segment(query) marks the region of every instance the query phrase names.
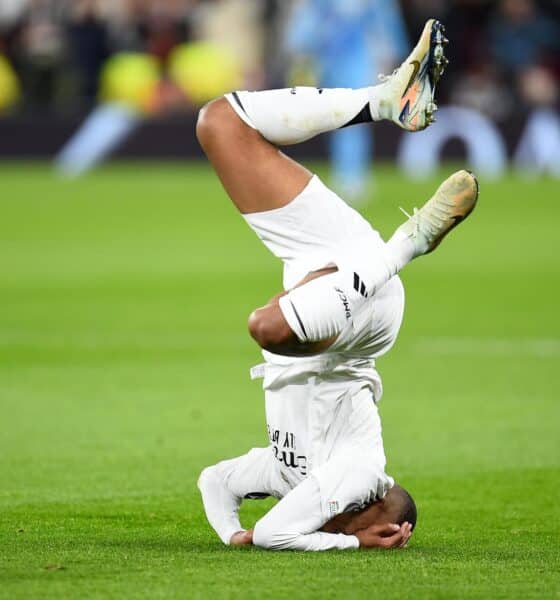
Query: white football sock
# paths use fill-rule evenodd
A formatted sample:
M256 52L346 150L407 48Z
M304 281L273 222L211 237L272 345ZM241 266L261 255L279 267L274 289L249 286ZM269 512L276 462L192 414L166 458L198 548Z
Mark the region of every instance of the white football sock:
M393 235L386 244L387 251L390 253L394 260L398 272L416 256L416 249L412 240L404 233L397 229Z
M350 124L381 120L379 103L383 85L358 89L342 88L323 88L301 87L252 92L244 91L234 92L225 96L240 118L247 124L260 132L266 139L275 144L284 145L296 144L307 140L319 134L340 128Z

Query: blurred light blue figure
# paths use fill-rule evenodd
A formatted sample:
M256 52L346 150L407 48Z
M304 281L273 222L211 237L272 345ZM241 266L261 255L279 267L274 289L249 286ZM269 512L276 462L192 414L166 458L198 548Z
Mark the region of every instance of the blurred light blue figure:
M64 146L56 158L55 167L62 176L77 177L91 170L105 159L127 139L132 132L138 128L142 121L141 114L124 105L115 103L108 103L98 107L90 114Z
M408 50L407 37L397 0L303 0L296 5L287 28L286 45L291 54L310 56L315 63L319 84L324 87L365 87L377 84L377 74L388 67L392 69ZM330 137L330 153L333 172L334 186L347 201L356 204L363 200L366 194L373 149L372 128L367 126L358 126L335 131Z

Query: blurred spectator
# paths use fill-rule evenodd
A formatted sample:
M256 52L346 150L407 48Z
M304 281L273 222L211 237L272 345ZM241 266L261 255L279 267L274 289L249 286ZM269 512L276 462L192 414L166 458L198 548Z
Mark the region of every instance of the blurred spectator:
M80 97L90 104L96 99L98 92L99 75L103 65L109 54L109 43L107 27L101 16L99 4L94 0L77 0L72 7L68 32L68 42L74 64L77 69L80 82Z
M28 8L28 0L3 0L0 4L0 32L4 33L18 23L22 18L26 9Z
M218 44L228 49L242 66L247 78L247 87L252 88L263 87L265 80L264 69L264 31L263 24L264 16L262 2L242 0L216 0L212 2L201 3L201 8L197 16L195 34L197 38Z
M451 104L469 107L486 114L496 121L501 121L507 118L515 107L514 99L509 88L496 77L495 69L489 64L482 64L474 68L472 68L461 77L456 79L456 83L453 87L450 96Z
M20 30L12 51L15 64L20 76L25 100L28 105L34 109L50 107L54 101L65 55L65 38L62 23L62 18L66 8L65 3L57 0L30 0L27 4Z
M515 162L517 166L528 174L535 175L545 173L560 178L560 117L557 110L559 95L559 87L549 70L542 67L534 66L524 69L519 77L519 86L522 96L527 103L533 107L527 122L515 156Z
M498 10L490 26L490 41L493 58L507 72L514 73L531 66L545 63L549 60L557 60L560 52L560 26L552 20L539 12L533 0L502 0Z
M188 26L186 22L186 12L189 5L193 7L194 3L181 0L161 0L157 2L153 1L146 6L140 26L140 31L144 44L144 50L163 61L167 59L174 47L187 39Z
M531 66L520 73L518 80L518 84L521 96L529 105L537 107L553 107L557 105L559 96L558 84L547 69L537 66Z
M398 3L394 0L375 1L357 0L303 0L296 8L288 27L287 44L293 54L311 58L315 69L319 85L325 87L348 87L359 88L377 84L377 74L393 69L404 56L409 47ZM333 169L334 187L349 201L356 205L366 200L372 155L372 132L370 127L351 127L334 132L329 135L330 156ZM301 80L292 83L302 85Z
M440 104L452 100L482 110L496 118L504 118L519 97L532 106L535 101L526 84L519 83L526 69L542 65L557 85L560 74L560 2L554 0L345 0L0 0L0 51L14 67L21 83L23 99L19 110L43 111L87 108L97 100L101 68L110 56L121 51L147 53L160 60L164 73L173 50L184 42L199 41L217 42L242 64L247 88L283 85L287 61L279 34L293 5L312 4L317 7L316 26L310 28L302 40L302 46L318 48L330 20L331 5L337 4L343 14L348 15L358 6L377 11L381 23L396 22L391 16L402 10L408 39L415 39L427 18L434 17L445 22L451 43L448 49L451 67L439 92ZM387 42L395 28L389 24L376 27L364 16L363 27L373 29L377 56L367 75L367 82L373 82L376 72L388 69L381 63L394 62L402 53L402 48L395 49ZM342 65L344 55L364 41L360 34L341 35L348 18L342 16L335 24L331 46L341 77L356 69ZM323 68L322 83L326 85L336 83ZM348 79L348 85L357 85L358 79ZM301 29L303 22L291 25Z

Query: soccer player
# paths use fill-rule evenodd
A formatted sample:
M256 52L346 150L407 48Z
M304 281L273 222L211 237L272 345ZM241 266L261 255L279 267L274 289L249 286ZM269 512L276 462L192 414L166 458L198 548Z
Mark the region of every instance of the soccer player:
M431 199L398 228L387 244L365 220L305 168L279 152L277 145L294 144L324 132L356 123L389 119L409 132L427 128L433 118L435 86L445 67L443 27L432 19L426 25L417 46L403 64L380 85L362 89L328 89L300 88L255 92L234 92L207 105L201 112L197 128L198 138L229 196L260 239L284 264L284 290L249 317L249 332L263 350L266 363L252 370L252 377L263 377L270 445L205 469L198 480L208 520L225 544L252 544L269 549L316 550L404 546L410 537L415 518L414 502L385 472L385 457L377 405L383 388L372 361L392 347L400 327L404 305L403 287L397 274L410 260L434 250L446 235L474 209L479 189L474 175L460 170L442 184ZM281 500L247 533L240 525L238 511L242 499L273 496Z
M286 45L289 52L297 56L307 56L311 58L321 87L364 87L369 85L372 73L379 73L379 64L397 64L397 60L406 56L408 44L398 0L369 1L359 0L306 0L295 4L287 24ZM328 142L334 189L350 204L355 206L364 202L371 170L373 143L373 137L369 127L351 127L333 131L329 136Z

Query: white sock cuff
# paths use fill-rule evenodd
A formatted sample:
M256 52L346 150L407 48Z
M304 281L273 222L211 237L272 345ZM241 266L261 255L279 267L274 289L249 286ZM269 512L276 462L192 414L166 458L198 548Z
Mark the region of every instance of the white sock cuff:
M241 92L237 91L235 92L225 94L225 98L230 104L236 113L240 118L243 121L250 127L254 129L258 129L251 120L246 112L241 99L241 95L245 94L247 92Z

